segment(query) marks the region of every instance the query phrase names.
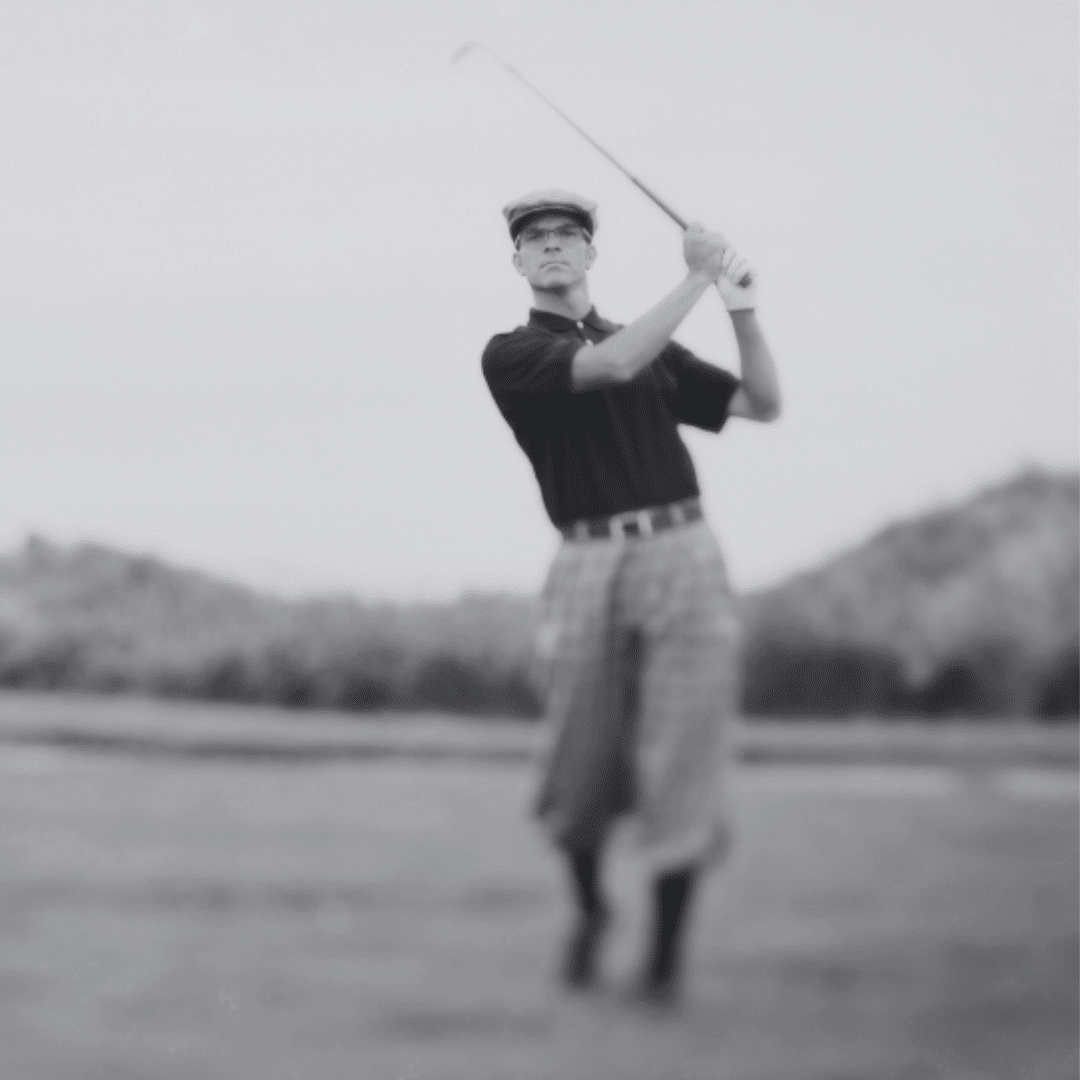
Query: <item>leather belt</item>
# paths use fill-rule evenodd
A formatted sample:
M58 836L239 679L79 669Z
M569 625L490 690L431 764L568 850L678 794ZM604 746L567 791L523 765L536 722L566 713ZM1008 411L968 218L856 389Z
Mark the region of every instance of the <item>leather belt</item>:
M667 505L626 512L608 517L582 519L560 529L563 536L569 540L582 540L629 537L646 537L658 532L699 520L704 516L698 497Z

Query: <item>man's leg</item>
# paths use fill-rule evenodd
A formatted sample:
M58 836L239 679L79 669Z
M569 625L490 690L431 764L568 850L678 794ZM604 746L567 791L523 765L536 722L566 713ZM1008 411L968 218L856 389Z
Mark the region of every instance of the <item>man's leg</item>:
M575 895L579 910L584 913L592 913L604 906L600 880L600 853L598 848L566 851Z
M566 944L562 977L566 985L572 988L587 988L596 982L599 947L610 917L610 912L601 887L601 848L568 849L566 854L571 883L577 906L575 921Z
M700 876L700 867L695 863L660 874L654 879L654 918L652 943L648 965L644 974L643 991L646 997L656 1001L667 1002L673 999L679 988L683 941L694 890Z
M626 650L620 645L621 631L613 621L612 593L625 552L622 546L597 542L563 545L545 590L544 619L553 632L548 666L547 720L552 732L544 762L535 809L566 862L576 915L564 947L561 975L569 988L586 988L596 981L600 943L610 919L610 909L602 893L600 878L605 843L614 820L632 808L634 797L632 734L627 728Z
M653 895L654 922L638 992L655 1001L673 1001L680 986L690 908L704 869L720 862L730 841L724 803L723 778L725 767L724 727L734 709L737 663L737 624L719 550L706 527L665 534L642 546L629 576L642 579L636 593L642 598L639 619L645 633L638 724L639 835L654 867Z

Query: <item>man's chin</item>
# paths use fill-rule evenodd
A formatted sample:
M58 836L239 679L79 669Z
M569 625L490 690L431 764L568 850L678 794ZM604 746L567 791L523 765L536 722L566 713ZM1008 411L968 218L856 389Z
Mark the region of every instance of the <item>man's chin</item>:
M568 295L571 290L571 285L566 283L558 282L545 282L538 284L532 284L533 291L561 297Z
M533 282L533 288L545 292L564 293L578 283L577 279L572 274L551 272L538 275Z

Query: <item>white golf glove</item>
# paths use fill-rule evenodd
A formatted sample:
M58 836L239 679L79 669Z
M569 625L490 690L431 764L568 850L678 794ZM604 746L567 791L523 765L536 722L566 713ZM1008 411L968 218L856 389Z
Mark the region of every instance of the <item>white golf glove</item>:
M728 311L747 310L755 308L758 300L756 274L747 260L741 256L732 248L728 248L722 260L722 274L717 280L717 286ZM751 283L745 287L739 284L749 274Z

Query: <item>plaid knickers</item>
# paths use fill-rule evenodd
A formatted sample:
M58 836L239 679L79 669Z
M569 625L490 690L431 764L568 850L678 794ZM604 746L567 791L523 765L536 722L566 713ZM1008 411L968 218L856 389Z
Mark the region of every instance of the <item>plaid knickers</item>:
M548 733L535 809L557 845L572 849L598 847L617 817L632 813L637 821L639 842L646 857L658 870L719 855L727 848L729 825L724 805L726 760L725 728L736 707L739 623L720 547L705 520L642 537L563 542L555 558L542 595L535 675L546 696Z

